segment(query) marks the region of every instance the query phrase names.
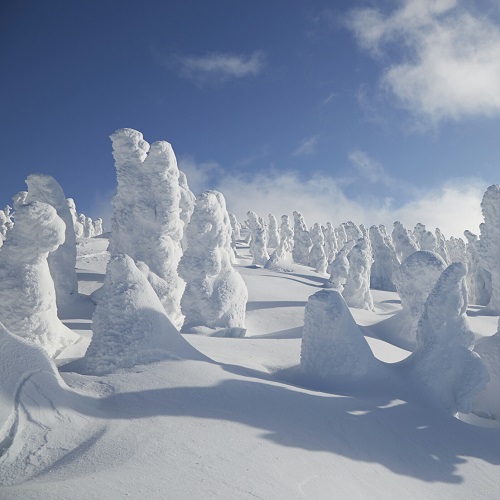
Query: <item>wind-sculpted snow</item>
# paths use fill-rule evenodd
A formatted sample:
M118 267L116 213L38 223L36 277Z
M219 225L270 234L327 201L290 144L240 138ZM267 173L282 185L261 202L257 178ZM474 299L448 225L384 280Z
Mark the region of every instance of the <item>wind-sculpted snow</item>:
M480 227L481 231L479 243L479 257L482 267L491 275L491 296L486 308L496 314L500 314L500 260L499 256L500 248L500 185L493 185L488 188L483 197L481 204L482 212L484 220Z
M54 208L42 202L35 201L28 204L17 206L15 223L0 253L0 301L2 305L0 309L0 321L13 333L43 347L53 357L64 347L76 341L80 337L64 326L57 316L56 294L47 259L49 253L57 249L63 243L66 227Z
M306 372L323 378L334 379L340 377L360 377L368 374L371 368L375 366L376 361L362 333L354 320L344 299L338 291L325 289L315 293L309 299L305 308L304 325L301 349L301 366Z
M454 412L460 411L466 413L471 411L473 398L485 387L488 380L488 373L479 355L473 352L474 334L471 330L466 316L467 304L467 294L465 282L466 266L462 263L453 263L444 270L427 298L416 336L417 348L410 360L418 377L444 408Z
M418 251L413 253L406 259L402 263L395 275L395 283L397 291L400 297L403 309L400 315L400 319L399 336L411 345L415 345L417 328L418 323L423 313L426 300L428 296L442 272L446 268L446 264L438 254L426 251Z
M269 258L269 255L267 251L267 232L265 227L261 218L259 218L255 212L249 211L248 210L247 215L249 219L249 226L251 238L250 243L250 252L253 258L253 264L259 266L264 267Z
M312 244L309 256L309 265L314 268L316 272L322 274L326 273L327 265L327 260L324 248L325 239L323 233L319 224L315 223L310 233Z
M311 237L304 219L301 213L295 211L293 212L294 222L294 234L293 239L294 243L292 251L292 257L294 262L308 266L309 264L309 256L312 245Z
M349 265L348 271L342 294L348 306L373 311L374 307L373 300L370 289L370 271L373 260L369 246L365 239L361 237L348 253L347 258Z
M180 300L185 285L177 274L177 267L182 251L180 242L183 235L183 230L180 215L180 203L181 197L176 157L170 144L164 141L158 141L149 146L140 132L130 129L121 129L111 135L117 175L117 192L113 200L114 210L109 252L113 255L126 254L135 260L144 262L159 279L151 282L173 324L178 328L182 323L182 315L180 311ZM161 281L160 289L154 286Z
M147 278L128 255L112 256L108 264L104 293L96 307L92 320L93 337L84 358L84 372L95 374L109 373L121 368L126 368L167 358L180 359L187 359L195 357L195 350L184 340L168 318L162 305Z
M72 216L68 206L66 197L61 187L55 179L49 175L37 174L32 174L27 177L26 182L28 190L27 202L37 201L46 203L55 208L57 215L61 218L65 225L65 234L63 243L55 250L48 255L48 262L51 274L55 287L58 308L68 303L78 293L78 285L76 272L75 268L76 264L76 239Z
M393 279L393 272L399 265L397 258L395 249L390 241L386 240L377 226L371 226L369 230L369 236L371 243L373 257L373 261L370 272L370 288L379 290L394 291L396 290Z
M481 358L487 369L490 379L485 388L478 394L473 403L472 411L478 415L489 419L500 420L500 319L499 317L497 331L494 335L480 339L475 345L474 350Z
M248 295L246 286L241 276L232 266L230 253L231 229L223 196L219 192L209 191L197 197L193 214L186 230L187 248L179 262L179 274L187 283L181 302L182 312L185 316L183 332L205 327L216 331L217 335L243 336L245 332L245 312Z

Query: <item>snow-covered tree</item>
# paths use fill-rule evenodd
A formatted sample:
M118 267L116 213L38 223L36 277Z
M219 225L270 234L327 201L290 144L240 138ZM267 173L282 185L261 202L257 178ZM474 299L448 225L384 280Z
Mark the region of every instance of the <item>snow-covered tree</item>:
M335 230L330 222L327 222L325 227L323 231L324 235L325 243L325 252L328 264L332 263L338 250L338 245Z
M111 255L127 254L137 262L144 262L157 279L150 274L150 282L158 295L169 318L176 327L180 327L183 319L180 309L180 300L185 285L177 273L177 266L182 254L181 242L183 231L181 220L179 174L176 158L171 145L165 141L157 141L150 146L143 138L141 133L132 129L120 129L111 135L115 165L117 172L117 192L112 202L114 209L109 249Z
M72 218L74 230L76 237L79 238L83 236L83 225L79 220L79 214L77 213L76 206L75 202L73 198L67 198L67 204Z
M376 364L376 360L373 355L370 348L361 331L354 320L344 299L338 291L323 289L310 296L305 308L304 324L301 348L301 366L306 372L323 378L356 377L366 376Z
M373 300L370 289L370 270L373 261L369 245L364 238L360 238L348 253L347 258L349 265L348 273L342 294L348 306L369 310L374 310Z
M0 210L0 248L7 237L7 233L13 226L13 220L11 216L11 207L7 205L4 210Z
M470 412L473 399L485 386L488 380L488 374L480 357L472 351L474 344L474 334L470 328L466 314L467 306L467 294L465 282L466 266L459 262L450 265L443 271L426 300L416 336L417 348L411 359L416 374L442 406L454 413L460 411L465 413Z
M250 253L253 258L253 264L259 266L264 267L269 258L269 255L267 251L267 233L265 225L263 223L262 218L258 217L256 213L248 210L247 215L249 219L249 227L251 236L250 245Z
M378 226L370 226L369 233L373 257L373 262L370 273L370 288L379 290L394 291L396 290L393 279L393 272L395 268L395 264L398 264L397 259L396 252L389 239L385 239Z
M56 292L57 304L59 308L68 303L78 292L78 284L76 270L76 239L73 224L73 220L67 202L66 197L59 183L52 177L48 175L38 174L32 174L27 177L26 182L28 190L27 202L37 201L46 203L53 207L56 211L58 216L62 219L65 225L65 234L63 243L55 250L48 255L48 263Z
M195 357L196 352L174 327L168 317L158 297L144 274L127 255L112 256L108 264L106 274L106 286L92 318L92 326L93 336L84 358L84 368L86 372L96 374L110 373L119 368L126 368L167 358L186 359Z
M229 218L232 232L231 235L231 247L233 251L235 256L237 255L237 241L241 239L241 226L239 223L235 214L229 214Z
M400 261L401 262L414 252L419 250L418 246L414 240L412 235L410 231L405 228L401 222L397 221L393 225L392 237L393 243Z
M500 252L500 185L492 185L486 190L481 203L482 213L485 221L480 225L479 257L482 267L491 275L491 296L486 308L496 314L500 314L500 260L499 256Z
M283 259L287 259L291 258L293 247L294 242L293 238L294 232L288 215L282 215L281 219L280 232L280 243L278 247L275 251L278 258Z
M330 275L329 279L325 284L326 287L331 288L337 288L343 290L349 271L349 261L347 257L355 243L352 239L346 242L343 246L337 253L335 258L330 267Z
M400 319L399 334L410 348L415 345L417 326L420 319L423 313L425 302L428 296L442 272L446 268L446 264L438 254L426 251L417 251L409 255L401 264L398 270L394 275L396 288L401 300L402 310L400 314Z
M315 269L318 273L322 274L326 273L327 265L327 260L324 248L324 244L325 240L321 227L318 223L315 223L310 233L312 244L309 256L309 265Z
M268 244L267 242L268 247L276 249L279 245L280 241L280 234L278 229L278 225L276 217L272 214L269 214L268 237Z
M103 222L101 218L98 218L93 221L94 235L95 236L99 236L103 234Z
M0 309L0 322L12 333L28 340L44 348L51 357L57 356L61 349L78 340L79 336L66 327L58 318L57 313L56 294L47 259L48 255L59 247L64 241L66 226L53 207L43 202L35 201L27 204L16 206L15 223L0 252L0 301L2 305Z
M295 211L293 212L294 222L294 243L292 251L292 257L294 262L308 266L309 264L309 255L312 243L308 229L304 219L301 213Z
M446 264L450 264L451 260L448 252L446 243L446 239L442 232L441 232L439 228L436 228L435 232L436 240L436 253L437 253L442 257Z
M248 294L246 286L241 276L232 266L228 248L231 238L231 229L224 199L221 193L209 191L198 196L191 219L186 229L187 248L179 262L179 273L186 282L186 287L181 302L182 311L185 316L183 331L191 331L200 327L206 327L215 330L217 334L231 336L243 336L245 332L245 313Z
M491 296L491 275L486 271L482 267L479 256L479 241L478 236L467 230L463 233L467 240L466 251L466 261L468 270L466 279L470 303L481 305L487 305Z

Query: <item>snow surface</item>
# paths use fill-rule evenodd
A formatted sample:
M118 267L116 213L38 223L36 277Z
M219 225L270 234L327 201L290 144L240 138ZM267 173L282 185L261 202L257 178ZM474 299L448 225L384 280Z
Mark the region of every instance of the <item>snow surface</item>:
M67 348L57 359L63 383L44 356L48 374L34 377L20 387L14 400L9 391L0 393L18 417L18 425L10 430L12 444L0 459L0 499L21 499L221 498L266 498L474 499L495 498L500 490L500 430L494 421L472 416L460 417L481 425L472 425L452 417L408 379L405 367L398 362L410 354L386 341L397 328L392 320L401 308L396 292L372 290L376 312L357 309L350 311L385 373L362 383L322 387L303 377L298 367L305 305L310 295L322 289L324 280L309 268L295 264L291 273L284 274L252 267L248 247L239 246L236 268L242 274L249 291L246 322L247 338L239 339L184 335L196 349L212 360L164 360L97 377L79 373L70 367L84 355L90 336L90 321L94 307L87 295L102 284L108 256L105 237L78 241L77 269L81 298L64 322L83 335L81 342ZM484 308L475 306L468 311L475 335L485 338L496 332L498 318L483 315ZM2 388L14 385L19 372Z

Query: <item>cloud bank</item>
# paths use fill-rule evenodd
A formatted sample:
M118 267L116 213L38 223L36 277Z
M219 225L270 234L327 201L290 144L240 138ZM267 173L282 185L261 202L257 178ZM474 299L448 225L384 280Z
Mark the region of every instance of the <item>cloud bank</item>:
M443 120L458 120L474 116L492 116L500 114L500 27L484 16L479 17L465 8L459 0L403 0L401 7L388 14L373 8L352 10L348 19L348 24L360 46L385 65L381 79L381 87L396 97L398 104L419 118L435 124ZM394 62L392 54L399 54L400 61Z

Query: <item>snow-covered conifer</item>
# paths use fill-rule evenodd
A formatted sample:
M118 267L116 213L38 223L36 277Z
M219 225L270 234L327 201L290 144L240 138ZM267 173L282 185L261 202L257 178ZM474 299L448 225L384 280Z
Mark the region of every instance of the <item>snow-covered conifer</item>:
M348 273L342 294L348 306L369 310L374 310L373 299L370 290L370 271L373 260L370 248L367 241L361 237L352 248L347 256L349 263Z
M466 279L469 296L469 300L471 304L485 305L489 302L491 295L491 275L482 268L479 257L479 241L478 236L467 230L463 233L467 240L466 251L466 260L468 271Z
M346 242L343 246L337 253L335 258L330 267L330 275L329 280L325 284L326 287L331 288L337 288L342 291L348 275L349 269L349 261L347 257L355 242L351 240Z
M282 215L281 219L280 232L280 243L278 247L275 251L278 258L283 259L287 259L291 258L291 254L293 249L294 240L293 239L294 232L288 215Z
M356 242L357 241L361 238L363 238L363 233L359 227L353 222L349 221L341 224L344 228L347 240L347 241L352 240Z
M401 300L402 310L400 316L400 326L399 333L402 338L407 342L409 347L413 346L415 342L417 327L419 321L423 313L425 302L428 296L442 272L446 268L446 264L438 254L426 251L418 251L413 253L402 262L398 270L394 275L396 288Z
M304 265L309 265L309 255L312 243L308 229L304 219L301 213L295 211L293 212L294 220L294 243L292 251L292 257L294 262Z
M267 251L267 233L265 225L262 222L262 218L258 217L254 212L248 210L247 215L249 219L249 227L251 236L250 245L250 253L253 258L253 264L259 266L264 267L269 258L269 255Z
M324 229L325 247L325 252L328 264L332 263L338 250L338 245L335 230L330 222L327 222Z
M412 235L409 230L406 229L401 222L397 221L393 225L392 237L393 243L400 261L401 262L414 252L419 250L418 246L414 240Z
M326 273L327 265L327 260L324 248L324 244L325 240L321 227L318 223L315 223L310 233L312 244L309 256L309 265L315 269L318 273L322 274Z
M235 256L237 256L237 241L241 239L241 226L239 223L235 214L229 214L229 218L231 227L231 247Z
M280 237L277 220L273 214L269 214L268 237L268 241L267 246L276 249L279 245L280 241Z
M393 280L393 271L397 262L396 252L389 239L385 239L378 226L370 226L369 233L373 257L373 262L370 273L370 288L379 290L394 291L396 290Z
M103 234L103 222L101 218L98 218L93 221L94 235L95 236L99 236Z
M2 305L0 312L0 321L10 332L26 339L44 348L51 357L57 355L61 349L76 341L80 337L66 327L58 318L57 313L56 294L47 259L49 252L53 252L63 243L66 229L65 225L52 206L42 202L35 201L28 204L16 206L15 223L0 252L0 301Z
M72 218L75 235L78 239L79 238L83 236L83 225L79 220L79 215L76 210L76 205L73 199L71 198L67 198L67 204Z
M73 220L62 188L54 178L48 175L38 174L32 174L27 177L26 182L28 190L27 202L37 201L46 203L54 207L58 215L63 221L65 225L65 235L63 243L55 250L48 254L48 262L52 278L54 282L58 307L61 307L74 297L78 292L78 284L76 270L76 239L73 224Z
M182 324L182 315L180 309L180 300L185 285L177 274L177 266L182 252L181 243L183 231L180 215L180 197L179 174L176 158L171 145L165 141L157 141L150 146L144 139L140 132L130 129L120 129L111 135L115 165L117 172L117 192L113 200L114 210L109 248L111 255L127 254L137 262L143 261L158 278L149 280L161 300L169 318L177 328Z
M444 270L427 298L416 336L417 348L412 357L413 366L418 377L445 408L453 412L470 412L473 399L479 391L484 388L488 380L488 374L480 357L472 351L474 343L474 334L470 328L466 314L467 306L467 294L465 282L466 267L461 261L450 265Z
M451 260L448 252L446 243L446 239L442 232L441 232L439 228L436 228L435 232L436 240L436 253L437 253L442 257L446 264L450 264Z
M342 295L337 290L321 290L310 296L305 308L304 325L301 348L301 366L306 372L323 378L356 377L367 375L377 363L361 331L355 322Z
M500 250L500 185L492 185L486 190L481 203L482 212L484 220L480 227L481 232L479 243L479 257L482 267L491 275L491 296L486 308L496 314L500 314L500 260L499 256Z
M446 240L446 246L448 253L451 262L460 262L467 263L466 247L464 241L460 238L456 238L452 236L449 240Z
M232 266L228 248L231 238L231 230L223 196L219 192L209 191L198 196L190 222L186 228L187 248L179 262L179 274L187 283L181 302L182 311L185 316L183 331L189 331L202 326L218 331L220 335L235 336L243 336L245 332L245 313L248 294L246 286L241 276Z

